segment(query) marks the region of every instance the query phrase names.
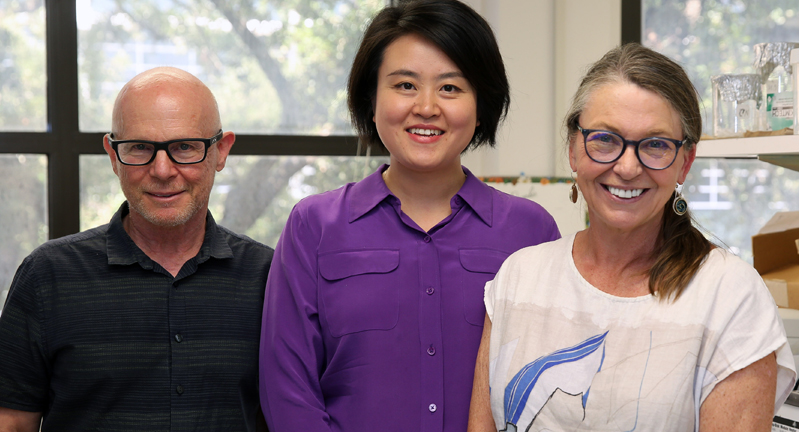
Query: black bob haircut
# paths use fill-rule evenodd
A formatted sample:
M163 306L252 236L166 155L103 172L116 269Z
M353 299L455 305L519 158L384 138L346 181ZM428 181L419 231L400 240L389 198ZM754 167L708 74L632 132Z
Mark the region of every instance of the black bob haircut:
M373 120L378 74L386 47L401 36L415 34L429 40L448 56L460 70L475 90L478 119L480 123L466 149L476 148L486 143L491 147L495 146L498 126L507 114L510 102L509 85L501 55L494 35L488 23L473 9L457 0L401 0L398 5L384 8L373 19L366 30L354 60L348 83L348 105L353 125L363 143L385 149Z

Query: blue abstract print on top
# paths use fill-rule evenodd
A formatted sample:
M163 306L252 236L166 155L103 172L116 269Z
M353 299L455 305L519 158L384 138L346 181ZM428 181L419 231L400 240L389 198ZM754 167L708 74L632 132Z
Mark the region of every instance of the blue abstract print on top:
M736 371L769 354L776 353L778 366L775 409L783 403L795 381L794 362L770 293L753 267L720 248L713 249L680 298L668 303L650 294L634 297L620 297L607 294L584 279L573 262L574 234L564 239L521 250L509 257L492 282L486 285L486 310L491 323L490 346L488 359L491 409L497 430L509 432L598 431L612 432L647 431L677 432L698 431L700 408L717 384Z
M506 427L512 425L514 431L517 424L530 424L555 391L559 389L571 395L583 394L582 403L585 409L592 379L601 369L605 354L604 345L607 332L590 338L576 345L559 350L539 358L523 367L510 381L505 390L504 401Z

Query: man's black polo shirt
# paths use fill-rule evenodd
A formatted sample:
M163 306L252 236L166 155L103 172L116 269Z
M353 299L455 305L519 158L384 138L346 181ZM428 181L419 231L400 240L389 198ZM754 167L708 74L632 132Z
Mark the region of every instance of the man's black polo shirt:
M0 407L45 413L42 430L101 431L235 431L254 430L258 404L258 349L265 284L273 249L216 225L209 211L204 242L198 255L186 263L175 278L145 255L125 232L121 222L128 209L126 202L107 225L45 243L24 260L16 273L0 322Z

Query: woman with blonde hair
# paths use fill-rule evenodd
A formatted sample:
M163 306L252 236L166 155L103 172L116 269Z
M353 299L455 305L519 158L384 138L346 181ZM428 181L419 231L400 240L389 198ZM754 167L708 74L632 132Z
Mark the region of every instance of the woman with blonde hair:
M792 389L795 377L794 363L776 307L761 278L752 267L721 248L714 246L693 226L687 204L679 192L693 162L702 127L696 91L681 67L662 55L635 43L612 50L590 68L580 85L565 120L570 165L588 208L590 227L558 241L527 248L512 255L485 289L487 315L477 364L470 414L469 431L517 431L566 430L769 431L772 417Z

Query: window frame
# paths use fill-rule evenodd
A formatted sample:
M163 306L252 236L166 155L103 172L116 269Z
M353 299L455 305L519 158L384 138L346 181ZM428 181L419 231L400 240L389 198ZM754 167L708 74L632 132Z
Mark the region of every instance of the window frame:
M47 172L48 236L52 239L80 232L80 155L105 154L102 144L103 132L83 132L79 130L78 47L78 34L76 16L76 1L45 0L47 99L47 130L42 132L0 132L0 154L44 154L48 157ZM236 144L231 151L232 155L279 156L293 155L310 156L358 156L358 136L263 135L237 134Z
M642 39L642 0L621 0L621 44L624 44L632 42L641 43Z
M48 159L47 201L48 205L48 237L52 239L80 232L80 155L105 155L102 145L103 132L81 132L79 128L78 49L78 34L76 18L76 5L74 1L44 0L46 26L47 130L42 132L0 132L0 154L45 154ZM237 134L236 144L230 153L235 155L278 156L296 155L305 156L358 156L358 136L325 136ZM621 0L622 43L641 41L641 0ZM396 0L388 0L387 4L395 4Z

